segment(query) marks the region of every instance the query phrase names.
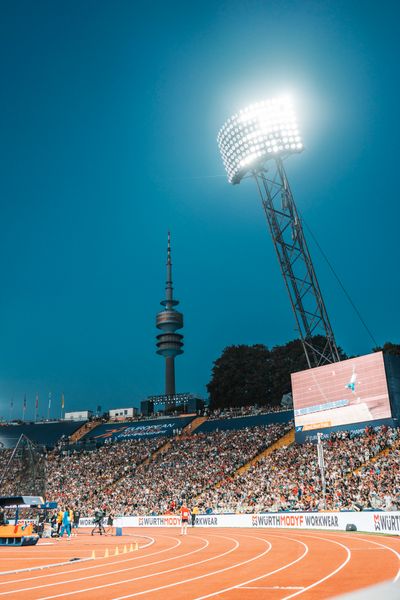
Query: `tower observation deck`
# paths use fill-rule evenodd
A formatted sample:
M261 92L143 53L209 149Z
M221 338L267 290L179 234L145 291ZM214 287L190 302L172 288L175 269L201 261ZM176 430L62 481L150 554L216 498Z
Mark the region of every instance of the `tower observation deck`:
M170 232L168 232L168 242L166 271L167 275L166 282L166 298L160 302L165 308L158 313L156 317L156 327L162 331L157 336L157 340L156 344L157 348L156 352L165 358L165 394L169 396L175 395L175 357L183 352L183 335L175 332L183 327L183 314L173 308L180 303L173 298L172 273L171 246Z

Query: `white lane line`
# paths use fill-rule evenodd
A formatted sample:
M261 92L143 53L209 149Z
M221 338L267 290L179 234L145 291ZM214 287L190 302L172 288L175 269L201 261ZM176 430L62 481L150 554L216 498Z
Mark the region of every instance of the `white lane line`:
M239 584L234 585L197 598L194 600L204 600L211 597L230 591L234 589L241 589L245 585L258 581L276 573L286 569L300 561L308 554L309 550L308 545L299 540L285 536L280 535L276 535L272 537L282 537L289 540L294 541L302 545L305 549L302 555L296 559L279 568L269 572L263 574L263 575L250 579ZM119 600L118 598L113 600Z
M209 542L203 538L195 537L205 542L205 544L199 548L185 554L148 563L122 568L124 569L115 569L102 573L97 573L93 575L72 579L71 577L65 581L57 581L52 583L44 584L26 588L21 588L11 591L1 592L0 596L19 593L33 590L73 583L81 581L85 581L91 579L97 579L101 577L107 577L107 576L128 571L132 571L136 569L142 569L146 567L151 566L165 562L169 562L173 560L199 552L206 548L209 544ZM110 566L107 564L102 566Z
M352 539L370 543L380 547L382 548L375 548L377 549L381 549L388 550L394 554L395 554L400 563L400 555L395 549L388 546L379 542L374 541L369 538L364 538L357 535L352 538ZM345 537L348 541L348 535L339 532L338 531L336 535L342 538ZM397 573L393 581L397 581L400 577L400 565L399 567ZM397 539L392 537L389 539Z
M333 543L340 546L345 550L347 555L345 560L335 569L327 575L310 585L305 587L301 590L289 595L290 596L286 596L281 600L288 600L301 594L319 585L339 572L344 568L351 558L351 552L349 548L343 544L329 538L325 538L320 536L305 536L319 539Z
M367 547L365 548L354 548L353 547L352 552L359 551L371 550L378 551L383 551L387 549L385 548Z
M79 559L64 561L59 563L47 564L39 566L33 567L28 567L21 569L5 571L1 573L2 575L22 573L30 572L40 570L45 570L51 568L55 568L68 565L87 562L95 560L94 558L90 557L87 558ZM15 580L12 582L15 583ZM41 576L44 577L45 575Z
M374 548L377 550L388 550L394 554L397 558L400 564L400 554L395 550L389 546L386 545L372 540L356 536L358 537L356 538L366 542L371 543L375 545L380 546L379 548ZM397 573L394 579L393 580L394 582L398 580L400 576L400 565L397 572Z
M55 545L55 542L40 542L39 547L44 546Z
M304 587L302 586L240 586L240 589L257 590L263 589L276 590L297 590L304 589Z
M143 591L114 598L113 600L123 600L153 592L162 590L180 585L221 573L235 568L240 567L266 555L272 548L272 544L263 538L252 537L256 539L268 543L268 548L261 553L251 558L246 560L212 572L208 572L202 575L174 582L170 584L165 585ZM202 562L206 562L211 559L207 559L198 563ZM238 546L240 546L240 542L237 542ZM39 599L42 600L49 600L47 599Z
M225 536L217 536L234 542L234 546L230 549L218 555L215 555L209 558L193 563L189 563L175 568L138 577L125 580L119 580L119 581L92 587L64 593L38 599L39 600L49 600L55 598L67 596L94 590L117 586L135 581L156 577L160 575L177 571L221 558L235 551L240 545L235 539ZM140 595L148 591L138 593L135 595Z
M21 573L45 570L51 568L57 568L63 566L72 566L87 562L93 562L95 558L90 557L75 559L71 559L68 555L68 560L57 563L46 564L37 566L11 570L0 572L0 576ZM66 574L71 574L71 572L75 573L84 570L88 570L88 568L82 568L83 569L77 569L54 573L19 579L18 583L28 580L30 581L41 578ZM143 555L138 556L108 564L120 564L141 558L143 558ZM144 549L154 544L155 540L149 536L140 536L151 541L139 548ZM0 581L0 585L4 585L9 583L16 584L15 579L11 580L5 581ZM97 568L103 565L98 564L93 567L88 567L91 568ZM31 557L40 560L44 557ZM9 560L16 560L13 558Z
M31 581L44 578L55 577L66 574L70 576L78 572L101 568L105 567L104 563L99 563L97 564L76 569L71 569L64 571L52 573L47 573L44 575L39 575L22 579L18 578L18 583L21 583L25 581ZM176 538L171 538L177 542L176 544L161 550L142 555L137 555L131 558L111 562L107 562L106 566L119 565L138 560L173 550L182 544L182 542ZM15 579L12 580L0 581L0 585L14 584L16 583ZM153 540L147 544L140 547L142 549L149 547L155 542L154 538L147 538ZM94 560L104 560L103 558L99 557ZM170 539L170 536L160 536L165 538ZM71 567L75 564L73 561ZM1 576L4 573L0 573Z

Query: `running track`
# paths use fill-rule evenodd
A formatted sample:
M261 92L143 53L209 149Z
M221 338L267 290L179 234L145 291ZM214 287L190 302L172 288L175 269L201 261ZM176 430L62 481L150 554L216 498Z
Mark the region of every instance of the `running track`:
M92 537L85 532L70 540L42 540L36 547L14 548L0 547L0 600L62 599L81 600L118 600L136 598L171 600L188 599L258 600L262 598L280 600L292 598L311 599L331 598L346 592L400 577L400 538L357 533L293 530L239 529L188 529L188 536L180 536L178 529L154 529L126 530L123 537ZM129 551L131 542L134 547L137 541L139 545L138 550ZM84 558L84 562L70 562L71 558ZM32 571L13 571L35 567ZM92 559L93 549L97 557ZM109 557L104 557L107 548ZM119 554L115 556L117 546Z

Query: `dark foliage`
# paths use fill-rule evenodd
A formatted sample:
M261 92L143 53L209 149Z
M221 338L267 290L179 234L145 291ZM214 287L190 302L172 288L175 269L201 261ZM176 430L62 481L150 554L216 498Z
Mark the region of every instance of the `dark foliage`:
M235 406L258 405L280 405L282 395L291 391L291 385L290 374L307 368L307 363L301 341L297 339L280 346L276 346L270 350L264 345L246 346L248 345L230 346L225 348L221 356L214 363L211 380L207 387L210 398L210 409ZM323 347L323 338L316 337L312 342ZM339 349L342 359L346 358L345 354Z
M385 342L385 344L381 347L377 347L373 349L373 352L383 351L384 353L396 355L400 355L400 344L396 344L391 342Z

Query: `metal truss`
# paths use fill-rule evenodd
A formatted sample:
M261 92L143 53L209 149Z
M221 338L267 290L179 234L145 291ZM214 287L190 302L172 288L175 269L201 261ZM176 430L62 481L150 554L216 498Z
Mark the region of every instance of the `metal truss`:
M253 172L271 233L274 245L285 282L308 364L310 368L339 361L339 354L305 238L300 218L297 211L281 158L268 161L264 168ZM322 336L322 345L314 340L314 336Z
M13 450L0 478L0 493L5 496L32 495L45 497L46 485L46 465L44 449L36 445L27 437L23 434L21 434Z

